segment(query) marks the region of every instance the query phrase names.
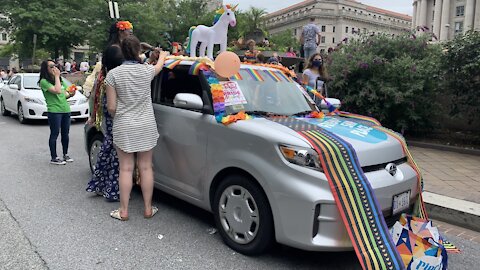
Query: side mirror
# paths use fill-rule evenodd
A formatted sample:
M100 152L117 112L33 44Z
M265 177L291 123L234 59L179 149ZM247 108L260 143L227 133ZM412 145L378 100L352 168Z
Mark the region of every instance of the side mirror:
M10 84L9 87L10 89L15 90L19 90L18 85L16 84Z
M187 109L203 110L203 102L201 98L197 95L195 94L186 93L182 93L176 95L173 102L175 107Z
M326 98L327 101L337 109L341 107L341 101L339 99L333 98ZM321 110L327 110L328 112L328 107L324 100L322 100L321 105Z

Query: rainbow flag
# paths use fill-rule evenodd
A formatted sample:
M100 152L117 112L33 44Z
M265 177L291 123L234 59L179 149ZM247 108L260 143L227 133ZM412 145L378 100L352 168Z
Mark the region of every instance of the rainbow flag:
M192 64L189 70L189 74L192 75L198 76L197 75L199 74L200 70L204 69L206 65L204 63L196 62Z
M289 77L291 76L288 76L282 72L280 71L274 71L275 74L278 74L276 75L284 80L284 81L289 82L293 82L292 78Z
M257 81L264 81L264 79L261 75L258 70L254 69L245 69L249 75L251 75L252 78Z
M276 74L275 73L274 71L268 70L264 70L265 73L276 82L279 82L283 80Z
M243 78L240 73L236 73L235 75L230 78L233 80L243 80Z
M165 66L165 68L169 69L173 69L178 65L180 64L182 60L170 60L166 62L164 66Z
M382 210L378 203L373 190L364 174L354 148L346 141L332 133L316 125L293 118L270 118L270 120L290 128L306 139L320 155L320 161L342 219L358 258L363 269L385 269L389 270L404 269L403 262L393 242L383 216Z

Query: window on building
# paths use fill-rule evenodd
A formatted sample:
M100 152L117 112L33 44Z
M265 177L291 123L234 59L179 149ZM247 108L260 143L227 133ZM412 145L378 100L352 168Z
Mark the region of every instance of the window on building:
M355 28L353 26L351 29L351 33L354 34L355 34Z
M335 37L332 38L332 43L335 43Z
M333 26L333 33L335 33L335 26Z
M321 39L321 43L325 43L325 39L326 40L324 35L323 37L322 35Z
M294 34L296 37L297 33L297 29L294 29Z
M320 52L322 54L324 54L325 53L325 49L321 49Z
M463 22L455 22L455 34L458 34L463 32Z
M464 6L457 6L456 9L456 15L457 17L462 16L464 16Z
M323 25L321 27L321 32L325 32L326 31L326 27L327 26Z
M434 20L435 12L436 11L432 11L432 22Z
M2 36L1 37L3 41L7 41L7 34L6 33L2 33Z
M349 28L347 27L349 26L345 27L345 33L348 33Z

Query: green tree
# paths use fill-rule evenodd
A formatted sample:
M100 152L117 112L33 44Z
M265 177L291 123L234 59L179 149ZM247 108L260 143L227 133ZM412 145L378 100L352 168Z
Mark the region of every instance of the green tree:
M345 110L375 117L384 125L395 130L404 132L423 131L433 126L432 118L437 111L436 97L439 93L441 47L437 45L428 45L428 36L417 37L409 34L394 37L390 35L383 34L371 36L363 36L339 47L329 58L329 71L334 80L328 84L330 95L341 99Z
M245 12L245 29L243 29L247 32L252 32L258 29L265 31L264 16L269 13L267 13L265 9L262 8L250 7L250 9Z
M18 52L21 57L30 57L33 52L33 35L37 34L37 47L44 48L53 53L53 56L58 57L61 50L65 56L72 46L80 45L85 40L86 34L84 30L85 20L86 15L82 11L85 5L85 1L73 1L59 0L55 1L39 0L11 0L2 2L3 11L1 12L9 18L2 22L12 34L13 39L18 45Z
M289 29L282 32L270 36L270 41L273 45L273 49L278 51L287 52L285 51L289 48L287 47L292 47L295 49L299 48L300 44L298 40L293 34L292 30L290 29Z
M451 41L445 44L445 52L443 56L442 62L445 73L445 84L447 92L452 97L451 112L453 116L468 119L469 123L479 119L480 107L479 103L480 99L480 32L469 31L463 35L460 35Z

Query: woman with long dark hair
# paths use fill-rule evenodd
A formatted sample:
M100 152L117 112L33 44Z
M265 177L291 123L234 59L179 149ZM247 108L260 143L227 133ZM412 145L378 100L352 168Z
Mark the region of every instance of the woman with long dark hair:
M119 179L120 189L120 208L111 212L111 217L121 220L128 220L128 205L133 182L132 176L135 162L133 155L137 154L137 164L140 172L142 193L144 201L144 218L151 218L157 213L158 208L152 206L152 198L154 185L152 163L153 149L156 145L159 136L154 114L151 96L151 83L155 76L159 74L163 67L167 52L160 52L156 66L142 64L140 57L140 41L134 36L129 36L122 43L122 50L125 60L122 65L109 72L105 80L106 82L107 108L109 113L114 116L113 127L113 143L118 154L120 166L120 175Z
M44 60L41 65L39 83L47 104L48 121L50 128L49 147L50 149L51 159L50 163L56 165L64 165L68 162L73 162L73 159L69 157L68 153L69 141L69 132L71 119L70 116L70 106L66 99L74 94L67 91L68 86L62 79L60 75L60 71L52 60ZM58 158L56 148L58 135L61 130L61 141L63 149L63 159Z
M113 145L112 131L113 123L113 119L106 109L107 99L105 93L106 86L104 82L105 78L110 71L119 66L124 62L124 57L121 48L122 41L133 33L133 27L131 23L127 21L121 21L111 25L109 32L109 38L107 43L107 47L103 53L102 60L102 70L96 80L91 97L93 97L93 109L89 123L95 124L97 129L100 130L104 121L105 124L103 132L104 136L104 140L98 154L94 172L92 178L85 189L89 192L95 192L99 195L105 197L107 201L118 201L120 196L118 179L119 177L119 164L116 150Z
M304 85L307 85L318 90L323 95L325 95L325 89L326 91L325 83L330 80L322 55L317 52L310 57L306 68L303 73L302 80Z

